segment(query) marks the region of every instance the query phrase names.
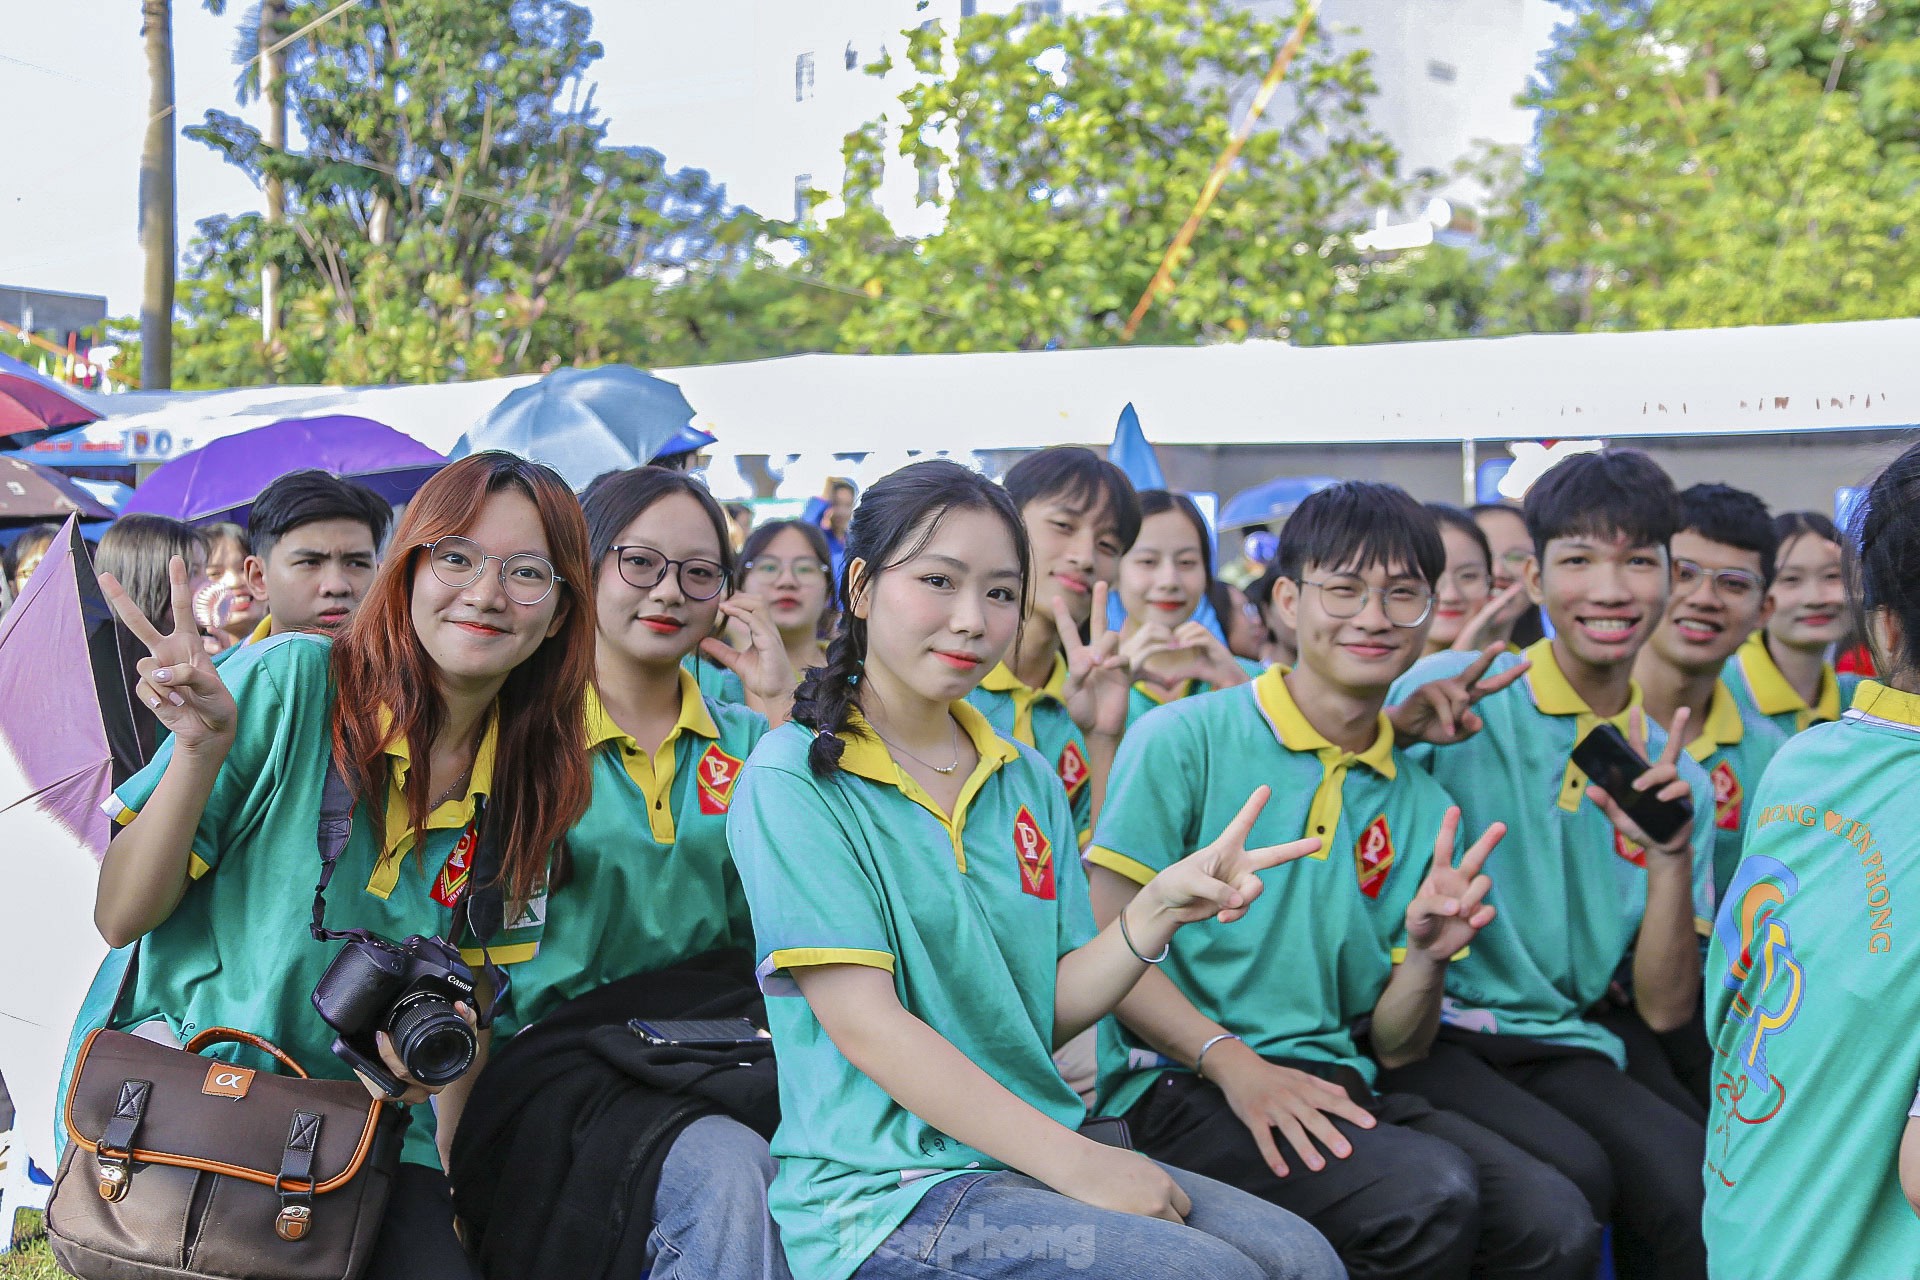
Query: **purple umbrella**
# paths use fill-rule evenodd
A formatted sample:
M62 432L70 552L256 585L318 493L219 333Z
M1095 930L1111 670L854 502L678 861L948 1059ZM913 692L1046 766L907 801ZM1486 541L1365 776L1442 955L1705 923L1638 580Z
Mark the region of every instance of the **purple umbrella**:
M294 470L316 468L363 482L391 504L405 503L448 460L412 438L370 419L346 414L321 417L283 420L221 438L162 465L140 485L122 512L148 512L191 522L242 520L253 501L271 482Z
M69 397L61 386L20 361L0 354L0 448L17 449L61 431L100 420L103 415Z
M15 526L62 518L75 513L87 519L111 519L115 513L73 481L53 470L11 457L0 457L0 526Z

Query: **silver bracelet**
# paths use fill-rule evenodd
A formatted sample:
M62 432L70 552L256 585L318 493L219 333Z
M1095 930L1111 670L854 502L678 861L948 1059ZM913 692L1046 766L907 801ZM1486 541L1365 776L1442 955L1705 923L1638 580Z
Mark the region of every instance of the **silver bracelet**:
M1171 945L1170 939L1158 957L1149 958L1141 953L1130 937L1124 907L1119 914L1120 932L1127 947L1140 962L1150 965L1160 965L1170 956Z
M1194 1072L1203 1079L1202 1066L1207 1052L1219 1042L1230 1040L1244 1043L1241 1036L1231 1033L1220 1033L1207 1040L1200 1049L1195 1061Z

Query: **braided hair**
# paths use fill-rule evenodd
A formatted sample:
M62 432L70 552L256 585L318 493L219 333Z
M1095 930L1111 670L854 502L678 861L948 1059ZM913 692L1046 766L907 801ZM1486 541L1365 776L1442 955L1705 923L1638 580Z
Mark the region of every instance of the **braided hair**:
M868 648L867 622L853 614L855 593L869 589L877 576L919 554L934 535L941 519L952 510L983 510L1001 519L1014 543L1021 574L1021 617L1028 607L1030 544L1018 511L1005 491L965 466L946 460L929 460L907 465L868 488L855 510L848 530L844 561L834 593L842 621L826 650L825 666L810 668L797 691L792 718L815 732L808 763L816 777L828 778L839 769L850 721L859 699L858 683Z

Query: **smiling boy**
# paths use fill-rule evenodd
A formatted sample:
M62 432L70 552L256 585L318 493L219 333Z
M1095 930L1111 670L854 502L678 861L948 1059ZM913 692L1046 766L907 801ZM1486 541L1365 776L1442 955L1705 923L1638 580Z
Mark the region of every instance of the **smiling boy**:
M1644 713L1633 661L1664 615L1671 582L1669 545L1680 524L1678 499L1666 474L1641 452L1611 449L1569 459L1547 473L1529 492L1523 508L1536 553L1524 570L1530 596L1544 606L1556 634L1529 648L1527 677L1478 703L1483 730L1457 745L1411 749L1460 802L1470 831L1503 821L1510 829L1499 858L1495 919L1476 939L1471 955L1448 966L1444 1026L1428 1058L1383 1076L1383 1082L1469 1116L1565 1173L1584 1191L1598 1218L1613 1221L1621 1276L1700 1277L1706 1267L1699 1226L1704 1130L1690 1099L1670 1074L1660 1091L1626 1075L1620 1039L1588 1017L1631 951L1636 1010L1655 1032L1674 1031L1694 1015L1701 986L1696 920L1710 917L1712 820L1689 823L1667 842L1653 842L1571 763L1572 748L1600 723L1616 724L1658 761L1640 783L1659 796L1690 792L1695 814L1711 814L1711 790L1703 772ZM1471 654L1444 653L1419 663L1394 686L1394 700L1409 699L1424 684L1454 676L1474 660ZM1493 663L1496 674L1521 660L1505 655Z

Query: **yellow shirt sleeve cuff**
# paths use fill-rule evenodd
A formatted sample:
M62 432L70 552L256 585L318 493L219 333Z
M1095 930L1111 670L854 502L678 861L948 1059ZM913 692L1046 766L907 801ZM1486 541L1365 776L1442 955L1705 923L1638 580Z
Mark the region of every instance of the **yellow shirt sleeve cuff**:
M1138 861L1103 846L1093 845L1085 853L1085 862L1103 867L1139 885L1145 885L1153 880L1157 872Z
M461 958L471 965L484 963L490 958L493 964L504 966L520 963L533 959L540 945L536 941L486 949L476 948L462 948L460 952Z
M777 950L771 953L766 964L773 970L777 970L838 964L853 964L881 969L890 973L895 969L895 957L889 952L868 949L819 947Z

